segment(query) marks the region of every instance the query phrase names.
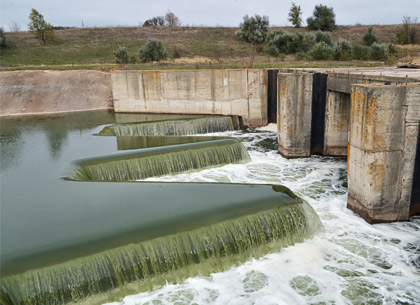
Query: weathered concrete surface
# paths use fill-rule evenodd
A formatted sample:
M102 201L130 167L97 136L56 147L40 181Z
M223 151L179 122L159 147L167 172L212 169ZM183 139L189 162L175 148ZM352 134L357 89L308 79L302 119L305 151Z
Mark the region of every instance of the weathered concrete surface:
M182 114L202 114L235 115L242 117L245 125L253 127L263 126L267 124L267 71L262 69L243 69L239 70L228 70L162 71L120 71L112 73L112 84L114 100L114 111L121 112L165 113Z
M327 91L327 99L325 119L325 130L323 154L330 156L347 156L348 137L349 127L350 105L351 103L350 94L333 91Z
M410 200L420 116L420 82L411 84L389 85L378 84L362 85L354 85L351 100L349 147L348 166L348 208L352 209L370 223L400 221L409 220Z
M278 113L277 117L278 135L278 147L280 153L287 158L306 157L310 156L311 142L312 101L312 87L313 75L309 73L279 73L277 78L278 82Z
M106 109L113 109L112 99L111 82L110 74L105 72L84 70L82 71L22 71L0 72L0 116L13 115L67 112Z

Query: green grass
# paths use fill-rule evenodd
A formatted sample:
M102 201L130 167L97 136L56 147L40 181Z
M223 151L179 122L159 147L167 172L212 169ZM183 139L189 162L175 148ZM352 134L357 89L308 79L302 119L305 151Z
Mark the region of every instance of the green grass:
M236 38L235 33L237 28L193 27L115 27L111 28L76 28L56 31L57 39L46 46L42 45L33 35L27 32L6 33L11 46L7 49L2 49L0 56L0 70L37 69L104 69L119 68L114 62L112 51L120 45L126 47L130 55L137 58L138 50L149 38L159 39L163 41L168 52L169 58L165 63L157 64L141 64L129 65L123 68L142 69L172 69L219 68L269 67L273 66L280 67L301 66L305 67L334 66L360 66L371 65L371 63L357 62L295 62L293 56L287 56L284 60L261 53L256 53L252 46ZM352 42L360 42L368 26L341 26L331 34L335 39L340 38L348 39ZM386 26L374 26L374 32L380 41L387 42L393 41L398 25L388 25ZM174 47L182 48L183 61L174 61L173 52ZM403 54L412 56L420 53L420 47L414 47L408 51L404 50ZM281 28L290 31L296 31L305 32L307 29ZM199 56L199 60L187 60Z

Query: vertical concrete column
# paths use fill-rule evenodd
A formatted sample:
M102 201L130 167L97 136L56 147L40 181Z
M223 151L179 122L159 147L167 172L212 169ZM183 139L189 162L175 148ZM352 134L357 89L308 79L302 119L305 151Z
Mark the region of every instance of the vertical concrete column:
M311 141L311 128L312 106L312 89L313 75L309 73L299 73L279 73L277 78L278 90L278 104L277 108L278 112L277 116L279 152L286 158L306 157L310 157Z
M366 85L353 85L351 101L348 167L348 207L357 213L370 223L404 221L409 219L410 199L416 150L418 127L420 116L419 106L420 84L398 85L368 84Z
M351 99L351 94L328 90L327 95L327 101L325 119L325 130L323 154L330 156L346 156L347 154L348 137L349 127L349 119Z

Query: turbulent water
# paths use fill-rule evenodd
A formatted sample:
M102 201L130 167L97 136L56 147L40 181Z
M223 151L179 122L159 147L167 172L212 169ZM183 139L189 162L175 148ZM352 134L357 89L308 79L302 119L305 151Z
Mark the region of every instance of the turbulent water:
M252 159L250 163L229 165L199 172L154 178L159 181L173 181L259 183L283 184L310 203L320 217L326 231L309 241L286 248L257 260L252 260L223 272L213 274L208 277L195 277L175 285L169 285L147 292L125 297L122 302L113 304L131 305L138 304L289 304L420 304L420 218L414 219L410 222L374 225L370 225L346 208L347 188L345 159L314 156L310 158L288 160L280 156L276 150L276 134L270 130L260 129L254 131L240 132L229 132L213 134L219 136L233 136L239 138L247 148Z

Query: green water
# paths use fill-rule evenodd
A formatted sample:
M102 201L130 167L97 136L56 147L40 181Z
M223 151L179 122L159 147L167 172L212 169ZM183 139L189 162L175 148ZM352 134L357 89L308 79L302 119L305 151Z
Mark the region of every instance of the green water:
M120 182L116 183L67 181L59 178L73 176L73 160L82 159L98 160L97 156L118 154L116 138L92 136L101 129L100 125L117 123L115 114L107 112L91 112L55 117L29 117L18 119L0 119L1 163L1 246L2 302L17 304L56 304L80 301L90 304L108 301L170 281L176 282L191 276L225 269L237 262L260 255L312 236L320 226L319 219L309 206L284 187L267 185L178 183L150 183ZM215 140L221 145L239 144L235 139ZM120 114L118 120L132 121L133 117L123 118ZM204 143L191 144L208 149ZM137 150L125 154L138 154ZM169 151L179 149L172 146Z

